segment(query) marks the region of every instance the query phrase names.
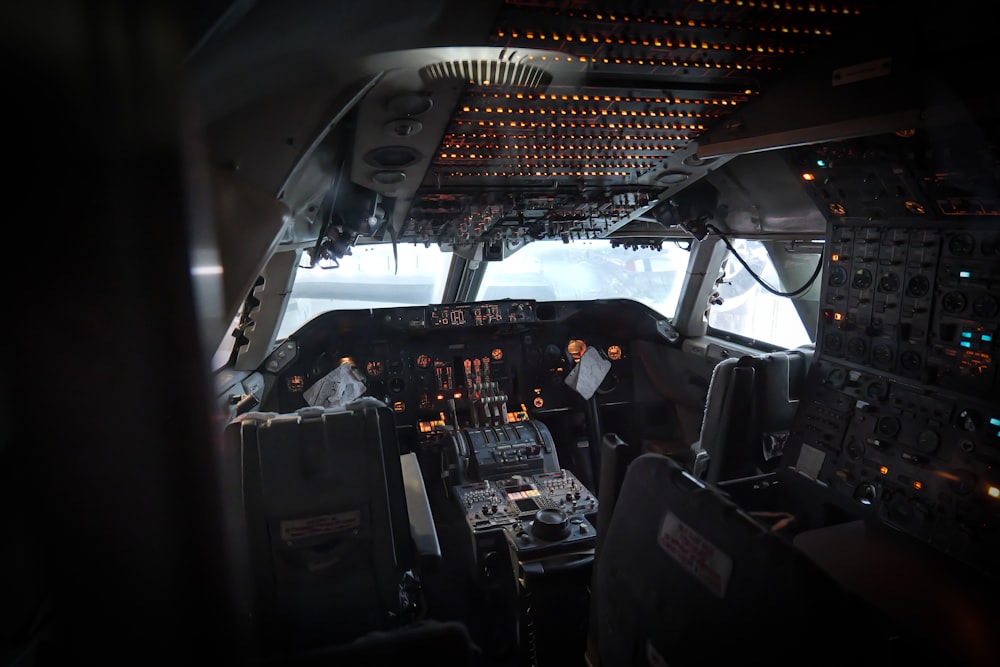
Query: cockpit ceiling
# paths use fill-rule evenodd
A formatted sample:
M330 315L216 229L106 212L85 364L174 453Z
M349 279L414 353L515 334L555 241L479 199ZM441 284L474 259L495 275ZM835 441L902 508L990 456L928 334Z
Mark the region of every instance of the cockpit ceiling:
M239 164L246 183L276 193L295 221L287 241L305 247L331 219L343 232L333 245L389 241L434 244L485 260L501 259L527 239L611 238L630 246L656 246L668 237L688 237L686 218L711 216L723 205L729 214L715 224L736 234L822 234L828 211L816 205L786 158L761 156L772 149L908 130L925 118L925 65L935 59L919 58L929 19L869 2L808 2L797 0L706 0L691 2L572 2L549 0L431 1L389 2L380 18L354 4L334 11L322 3L257 3L232 34L231 61L209 52L199 85L213 112L223 107L224 89L256 82L268 92L229 117L216 114L210 126L209 145L218 164ZM253 65L271 24L299 26L295 39L287 37L266 68ZM224 69L241 58L242 78ZM952 70L953 57L936 61Z
M653 207L725 163L727 156L698 157L697 138L759 94L791 64L822 49L867 16L866 3L815 4L796 2L668 2L645 8L633 3L597 8L587 3L504 1L482 47L422 50L376 56L368 61L388 72L369 94L359 112L351 177L355 183L405 203L395 220L398 240L473 246L485 240L503 254L500 244L520 237L571 239L621 236L638 245L656 244L671 233Z

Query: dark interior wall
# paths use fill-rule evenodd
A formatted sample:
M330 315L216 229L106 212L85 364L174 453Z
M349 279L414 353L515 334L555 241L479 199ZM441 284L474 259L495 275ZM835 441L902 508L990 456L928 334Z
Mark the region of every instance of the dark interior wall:
M187 42L178 8L169 3L79 2L64 0L7 7L3 23L3 78L11 94L8 121L18 141L11 161L14 210L8 210L8 225L27 231L5 264L5 281L18 336L3 346L11 352L13 382L3 441L4 520L16 530L4 539L2 576L21 594L3 600L5 617L14 617L3 649L38 648L37 665L90 660L108 663L178 664L198 655L214 659L238 648L219 536L219 515L214 492L214 435L208 412L207 377L188 260L189 247L187 169L179 94L181 66Z

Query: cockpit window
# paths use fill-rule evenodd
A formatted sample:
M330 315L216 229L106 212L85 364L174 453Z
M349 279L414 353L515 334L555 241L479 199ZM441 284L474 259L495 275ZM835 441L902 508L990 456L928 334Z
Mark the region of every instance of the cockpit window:
M814 284L795 299L811 303L811 307L798 307L793 298L776 295L763 287L731 253L724 263L724 273L719 282L709 310L708 322L710 329L717 333L732 333L744 338L763 342L787 348L795 348L812 342L812 337L803 320L803 316L811 317L815 311L815 303L818 299L818 284ZM762 280L777 291L795 290L805 284L806 278L820 260L819 254L805 253L785 256L784 276L797 283L785 287L772 256L763 242L749 239L733 239L732 247ZM811 328L815 329L815 322L810 322Z
M476 300L489 300L507 298L546 300L581 300L607 298L626 298L640 302L667 316L674 316L690 254L685 243L665 241L659 250L650 247L633 249L604 240L575 240L569 244L558 241L534 241L501 261L488 264Z
M398 266L393 254L393 245L388 243L355 246L349 255L340 259L337 268L312 268L300 267L297 271L285 314L278 332L278 339L285 337L314 316L329 310L375 308L427 304L440 302L452 255L433 245L400 244L395 247L398 253Z

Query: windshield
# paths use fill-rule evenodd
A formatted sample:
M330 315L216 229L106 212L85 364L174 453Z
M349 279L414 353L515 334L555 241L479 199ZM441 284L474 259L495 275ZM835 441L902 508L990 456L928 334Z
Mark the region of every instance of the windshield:
M488 265L476 299L525 298L539 300L584 300L606 298L626 298L640 302L667 316L674 316L690 254L684 245L671 242L664 243L661 249L648 248L630 249L603 239L564 243L560 241L535 241L503 260Z
M329 269L300 267L297 271L285 314L278 332L279 339L287 336L311 318L329 310L373 308L428 304L440 301L452 256L452 252L444 252L434 245L399 244L395 247L398 254L398 270L392 244L372 244L353 247L350 255L340 258L338 267Z
M649 248L631 249L603 239L566 243L559 241L535 241L502 260L485 264L483 280L473 300L519 299L552 300L583 300L605 298L626 298L636 300L667 316L674 316L689 257L686 243L666 242L660 250ZM373 308L441 303L452 254L436 247L413 244L398 245L398 271L391 244L373 244L353 247L352 254L340 260L338 267L329 269L300 267L297 271L285 314L278 332L278 339L286 337L310 319L328 310Z

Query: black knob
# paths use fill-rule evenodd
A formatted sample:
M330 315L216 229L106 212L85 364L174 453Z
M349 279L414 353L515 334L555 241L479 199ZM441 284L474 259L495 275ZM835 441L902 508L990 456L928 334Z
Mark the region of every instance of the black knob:
M854 498L864 505L870 506L878 499L878 491L874 484L866 482L857 486L854 493Z
M960 495L966 495L970 493L975 489L977 481L975 474L968 470L964 469L955 471L954 476L949 482L950 488L956 493Z
M548 541L556 541L564 539L568 536L570 531L568 517L564 511L557 509L548 508L539 510L535 515L531 530L532 534L537 538Z

